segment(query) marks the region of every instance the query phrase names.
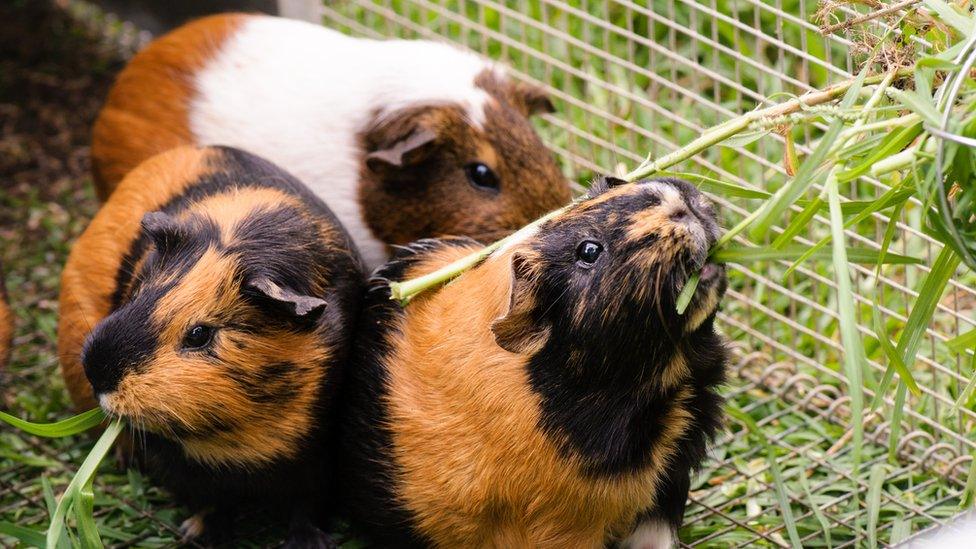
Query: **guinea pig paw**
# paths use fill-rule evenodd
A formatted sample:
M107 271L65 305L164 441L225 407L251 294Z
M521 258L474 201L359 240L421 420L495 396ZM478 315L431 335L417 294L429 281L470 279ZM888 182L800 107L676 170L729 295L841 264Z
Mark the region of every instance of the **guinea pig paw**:
M207 512L200 512L183 521L179 528L182 543L187 543L196 539L202 536L206 529L205 517Z

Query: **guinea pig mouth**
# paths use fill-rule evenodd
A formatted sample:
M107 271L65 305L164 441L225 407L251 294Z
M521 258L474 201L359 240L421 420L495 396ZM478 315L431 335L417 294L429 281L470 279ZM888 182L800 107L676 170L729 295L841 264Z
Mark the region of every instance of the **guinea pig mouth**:
M700 272L700 283L715 283L725 273L725 266L717 263L709 262L704 265L704 266Z

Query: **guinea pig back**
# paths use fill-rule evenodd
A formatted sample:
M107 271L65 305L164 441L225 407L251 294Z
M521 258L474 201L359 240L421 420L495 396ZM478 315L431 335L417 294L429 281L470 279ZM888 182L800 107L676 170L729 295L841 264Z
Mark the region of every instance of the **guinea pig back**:
M670 179L623 185L606 178L595 185L590 197L535 229L528 229L472 270L437 290L420 295L404 309L389 300L388 282L422 275L480 248L469 239L427 240L414 244L376 273L361 315L360 332L342 403L340 482L355 525L381 545L412 542L441 547L601 547L612 541L635 547L669 547L682 518L692 471L704 458L707 445L721 421L721 401L715 390L725 377L726 347L714 327L715 312L726 286L724 267L707 262L708 250L719 234L711 204L691 185ZM692 272L703 272L695 296L683 316L675 312L675 299Z
M10 307L3 276L2 265L0 265L0 369L2 369L9 361L12 350L12 342L14 330L14 317Z
M371 40L355 38L306 22L259 15L224 14L193 21L159 38L137 54L119 76L93 129L92 158L97 191L103 199L109 196L122 177L146 158L178 144L228 145L252 152L291 172L325 201L351 234L370 269L386 261L391 245L406 244L417 238L447 235L469 235L489 242L570 201L569 185L529 121L532 115L553 110L542 88L513 81L504 69L479 56L445 44L420 40Z
M325 436L329 429L340 364L346 359L365 275L352 242L326 206L293 177L272 164L249 153L225 147L181 147L154 157L130 172L73 247L62 278L59 354L66 386L79 409L100 405L109 415L125 417L137 443L137 458L194 512L221 511L253 499L301 506L326 490ZM203 515L187 525L189 535L199 533Z

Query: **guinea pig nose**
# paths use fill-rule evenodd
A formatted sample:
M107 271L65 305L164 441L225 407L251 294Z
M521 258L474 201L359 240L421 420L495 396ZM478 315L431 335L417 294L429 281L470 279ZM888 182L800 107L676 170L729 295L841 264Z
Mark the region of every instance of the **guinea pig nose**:
M87 346L82 353L82 364L86 375L95 395L113 392L117 387L121 379L121 370L113 359L111 350L107 349L105 345L101 345L96 342Z

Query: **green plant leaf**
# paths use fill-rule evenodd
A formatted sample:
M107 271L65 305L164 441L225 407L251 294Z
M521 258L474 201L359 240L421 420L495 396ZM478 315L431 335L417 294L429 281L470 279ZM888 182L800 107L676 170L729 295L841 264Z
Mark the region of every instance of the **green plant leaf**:
M801 473L798 478L806 496L810 507L820 525L824 540L828 548L832 548L831 530L830 525L820 506L816 504L809 486L809 482L805 474Z
M845 229L855 225L866 219L874 213L885 209L893 205L904 204L915 192L914 188L906 186L904 188L894 187L885 192L882 196L866 205L863 209L850 219L846 221L844 225ZM788 277L804 262L819 253L831 240L831 235L826 235L819 241L809 248L800 256L793 263L783 274L784 280ZM882 255L888 254L879 254L879 261L884 262Z
M42 532L26 527L17 525L6 521L0 521L0 534L6 535L15 538L26 546L31 547L43 547L45 543L45 537Z
M868 494L866 500L868 519L867 529L869 540L869 545L872 549L877 547L877 529L881 503L881 495L886 472L884 463L877 463L871 469L868 486Z
M105 430L81 465L58 502L46 535L46 549L58 549L65 531L65 523L69 508L76 500L76 495L82 488L90 483L100 463L105 457L124 427L122 420L116 420L108 425Z
M725 407L728 415L742 422L753 437L761 443L764 447L768 464L773 477L776 498L780 508L791 543L794 548L802 548L795 518L790 505L787 489L778 463L775 457L775 450L754 419L740 408L731 402L727 402Z
M886 137L869 156L856 165L838 174L837 178L839 183L845 183L869 172L872 166L880 160L900 151L919 135L922 131L922 123L898 129Z
M891 343L886 334L881 318L880 311L875 307L873 310L873 315L874 329L882 349L889 362L889 368L893 368L898 374L900 379L906 384L913 394L917 396L921 394L920 389L913 377L911 372L902 360L901 355ZM880 390L877 394L881 394Z
M808 227L810 222L824 204L823 200L818 196L814 200L809 202L799 215L795 216L780 235L777 236L772 243L773 248L780 249L787 245L795 236Z
M959 70L960 65L938 57L931 56L929 57L925 57L921 59L916 63L916 67L930 68L938 70Z
M843 349L843 361L849 392L853 433L852 440L852 454L854 461L853 474L856 475L861 458L863 431L863 374L866 368L866 359L857 328L858 322L853 296L853 289L850 275L849 258L845 244L844 227L840 209L840 201L836 179L828 178L825 188L830 209L833 266L837 288L838 315Z
M801 257L809 251L808 247L797 245L791 245L780 249L769 247L755 247L729 246L712 251L711 257L714 261L724 263L738 263L742 264L755 261L784 260L794 260ZM858 247L849 247L845 249L848 260L853 263L864 264L876 264L880 257L880 253L876 250ZM883 261L887 264L922 264L921 260L917 258L895 254L886 254ZM808 258L819 260L829 260L833 258L831 250L818 250Z
M973 329L961 335L947 341L946 344L954 353L962 354L971 349L976 349L976 329Z
M940 116L936 105L913 90L892 90L892 95L907 108L919 115L927 124L935 126L939 125Z
M88 430L102 423L106 417L104 413L99 407L58 422L45 424L28 422L4 412L0 412L0 420L28 433L38 436L50 438L57 438L71 436Z
M676 310L679 315L684 314L694 295L700 280L700 272L695 272L684 285L676 301Z
M794 178L776 192L773 197L762 206L750 234L753 240L762 241L774 222L780 219L789 206L798 200L813 182L813 176L819 169L837 140L844 126L844 121L839 119L832 122L813 152L805 158ZM840 109L846 109L851 107L858 96L868 72L868 66L860 71L852 85L845 94L840 105Z

